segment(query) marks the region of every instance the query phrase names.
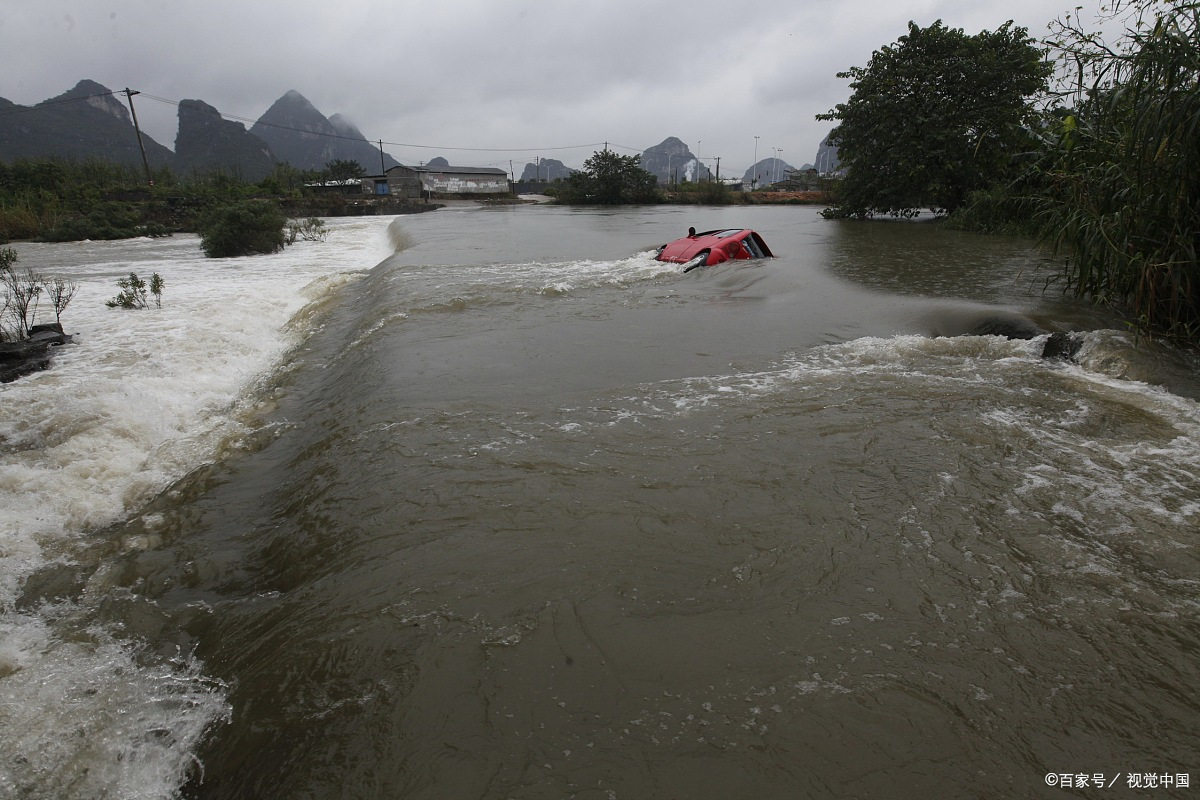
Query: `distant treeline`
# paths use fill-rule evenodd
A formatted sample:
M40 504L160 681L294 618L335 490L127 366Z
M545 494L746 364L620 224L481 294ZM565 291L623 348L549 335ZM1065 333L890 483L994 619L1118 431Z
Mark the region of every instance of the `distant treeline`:
M218 171L177 175L167 166L151 167L149 182L142 168L98 160L77 161L46 158L0 163L0 243L18 240L60 241L121 239L139 236L159 236L181 231L194 231L201 212L212 205L256 197L271 197L295 206L328 204L330 200L318 198L314 185L355 176L348 172L362 173L358 163L330 162L323 171L298 170L287 164L277 164L271 173L258 182L245 181L236 174Z

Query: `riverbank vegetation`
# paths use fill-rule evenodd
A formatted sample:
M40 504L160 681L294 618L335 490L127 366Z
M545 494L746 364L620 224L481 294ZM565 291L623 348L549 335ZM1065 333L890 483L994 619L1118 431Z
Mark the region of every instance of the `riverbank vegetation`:
M105 304L110 308L117 308L133 310L143 310L149 308L148 299L149 293L154 296L156 308L161 308L161 299L163 290L165 286L165 280L156 272L152 274L149 282L139 277L136 272L130 272L128 276L117 280L117 285L120 290L117 295Z
M96 160L79 161L49 158L0 163L0 243L24 240L52 241L107 240L198 231L200 222L213 207L256 199L272 201L285 215L301 218L332 215L351 201L336 185L332 191L317 188L326 182L348 179L346 162L332 161L322 171L302 171L281 163L261 181L249 182L230 172L216 171L179 176L167 167L153 168L150 185L141 168Z
M1140 332L1200 342L1200 278L1196 253L1200 246L1200 5L1193 0L1119 0L1099 22L1120 27L1119 39L1109 43L1083 18L1067 16L1053 23L1054 36L1038 47L1022 29L1007 26L972 37L936 24L924 29L911 24L908 35L875 53L867 66L839 74L851 78L852 98L817 118L838 122L830 136L845 169L827 217L862 219L880 214L907 217L927 208L946 215L950 224L973 230L1034 233L1051 246L1063 265L1055 280L1068 291L1121 309Z
M1055 47L1076 66L1068 114L1059 114L1054 143L1034 167L1027 204L1043 236L1065 257L1063 284L1076 293L1128 308L1138 329L1197 342L1200 338L1200 165L1200 3L1139 1L1124 7L1129 15L1121 41L1110 48L1074 20L1062 21Z
M832 218L865 218L880 214L911 218L924 208L950 213L963 206L972 193L1012 179L1017 166L1014 156L1030 148L1030 127L1037 115L1033 99L1045 91L1052 67L1025 29L1007 23L996 31L969 35L936 22L924 29L910 21L908 34L875 52L866 67L853 67L837 76L851 80L852 97L816 118L838 122L829 137L847 171L838 188L838 204L825 213Z
M62 278L47 276L31 268L17 268L18 255L12 247L0 247L0 342L21 341L27 339L36 321L38 311L43 302L51 306L60 334L62 314L73 299L78 289L77 283Z
M282 250L288 241L284 231L287 221L276 204L263 200L244 200L238 202L215 205L204 214L199 224L202 250L209 258L222 258L258 254L267 254Z
M662 197L657 188L657 180L655 176L641 167L640 156L622 156L613 151L607 149L596 152L585 161L583 169L573 173L565 180L555 185L555 196L558 202L566 204L597 205L645 204L662 202Z

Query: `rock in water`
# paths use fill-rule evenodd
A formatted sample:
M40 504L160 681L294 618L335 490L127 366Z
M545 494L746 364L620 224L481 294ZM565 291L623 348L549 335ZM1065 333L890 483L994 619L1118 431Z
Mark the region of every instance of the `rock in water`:
M72 342L72 337L64 333L60 324L55 323L44 325L35 325L30 330L30 338L22 341L0 343L0 383L9 383L27 374L48 369L52 358L52 348Z

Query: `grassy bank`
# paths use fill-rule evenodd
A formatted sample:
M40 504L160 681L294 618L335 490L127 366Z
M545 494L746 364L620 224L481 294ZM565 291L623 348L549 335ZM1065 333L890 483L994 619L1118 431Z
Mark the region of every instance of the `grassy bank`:
M109 240L197 231L200 218L209 207L250 199L265 199L277 204L284 215L294 218L414 213L436 209L439 204L366 195L324 191L309 185L313 176L280 164L272 174L260 182L243 181L234 175L212 173L181 178L165 168L152 172L153 184L149 186L141 169L107 162L39 159L0 164L0 243L25 240L48 241Z

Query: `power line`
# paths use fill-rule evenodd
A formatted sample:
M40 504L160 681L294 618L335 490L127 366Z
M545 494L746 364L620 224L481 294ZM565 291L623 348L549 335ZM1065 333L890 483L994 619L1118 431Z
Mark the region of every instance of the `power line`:
M0 116L44 110L46 107L85 101L96 98L110 96L117 94L114 90L85 96L66 98L58 100L48 100L30 107L15 105L14 107L0 111Z
M487 148L420 144L382 140L382 144L386 146L436 150L480 152L536 152L573 150L601 146L601 142L562 146ZM311 135L355 141L367 141L353 136L300 129L285 125L265 122L217 111L218 116L230 120ZM142 93L142 97L178 107L181 102ZM631 150L637 149L616 145Z

